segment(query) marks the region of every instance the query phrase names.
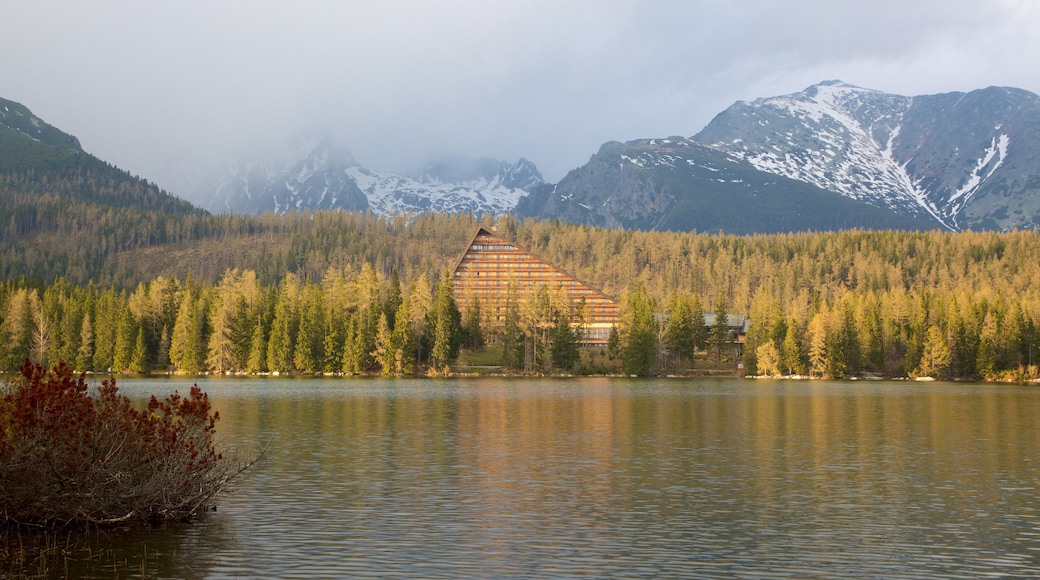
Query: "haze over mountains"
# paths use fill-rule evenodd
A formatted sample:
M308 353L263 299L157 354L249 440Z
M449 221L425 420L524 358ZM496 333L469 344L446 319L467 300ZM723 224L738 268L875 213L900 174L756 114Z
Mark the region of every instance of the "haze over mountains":
M257 156L237 159L202 170L189 164L170 167L163 185L204 209L220 213L342 209L369 210L378 215L424 211L485 213L554 218L604 227L714 231L741 233L859 228L1004 230L1040 226L1040 97L1025 90L995 87L962 93L904 97L829 80L790 95L739 102L722 112L696 135L607 143L584 165L569 172L558 184L546 183L534 164L522 158L517 161L450 159L408 176L361 167L347 148L319 134L300 135ZM0 105L0 126L58 151L79 151L78 141L36 118L23 106L6 100Z

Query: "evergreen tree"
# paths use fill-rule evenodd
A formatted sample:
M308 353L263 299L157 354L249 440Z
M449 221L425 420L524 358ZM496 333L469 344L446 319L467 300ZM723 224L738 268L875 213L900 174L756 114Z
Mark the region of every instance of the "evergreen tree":
M134 347L136 343L136 337L140 328L128 307L123 307L119 315L113 359L113 369L117 372L124 372L130 370Z
M715 311L715 319L711 328L709 339L712 347L716 354L716 360L721 361L725 345L729 342L728 311L724 297L720 295L716 300Z
M173 333L171 338L170 353L171 362L177 370L190 373L197 373L205 370L205 355L206 351L205 336L205 318L206 308L199 289L189 288L184 293L177 315Z
M470 307L467 311L465 324L462 330L465 344L474 351L479 351L483 349L484 345L484 338L481 326L481 307L479 297L474 297Z
M433 343L430 354L430 364L435 369L447 369L454 361L458 355L461 344L461 315L453 298L450 272L446 271L435 288L431 327L433 328Z
M708 329L705 323L704 310L698 294L693 294L689 302L690 316L694 334L693 337L693 344L695 351L707 348L708 333Z
M362 340L359 319L355 316L350 316L347 321L345 335L343 351L343 372L347 374L358 374L367 370L367 354L364 349L364 341Z
M503 348L503 364L514 370L522 370L524 365L525 340L523 331L520 326L520 316L516 282L510 281L507 291L508 295L504 317L504 325L500 335Z
M94 370L103 371L113 368L117 326L123 302L123 298L110 288L100 295L95 305L94 330L94 345L93 366Z
M93 328L91 320L92 316L88 311L83 317L81 325L79 346L75 360L75 366L77 370L84 371L91 370L95 368L93 364L94 340Z
M782 368L789 374L801 375L806 374L806 366L804 361L803 352L800 334L793 320L786 327L786 333L784 338L781 356Z
M37 292L23 289L18 289L10 296L0 329L0 352L3 356L2 364L4 370L12 371L17 369L30 354L33 328L31 295Z
M411 326L408 322L411 316L410 299L405 295L396 313L395 320L399 322L394 326L391 336L391 343L394 355L393 372L397 375L411 374L415 372L414 348L414 338L411 333Z
M294 368L294 360L295 342L299 325L298 315L290 292L284 291L279 295L276 303L268 341L267 362L268 369L273 372L291 372Z
M170 337L170 333L166 324L164 324L160 332L160 338L159 345L156 357L156 368L163 370L167 370L170 364L170 359L169 355L171 338Z
M576 330L571 328L569 318L561 314L557 319L557 323L554 329L551 342L551 356L553 367L570 372L580 360L579 338Z
M136 373L143 373L149 371L148 352L144 336L144 328L139 325L130 361L128 371Z
M263 318L262 316L257 316L254 323L253 330L250 342L250 350L246 367L247 372L254 373L267 372L267 354L268 350L267 335Z
M387 285L386 299L383 305L383 312L387 318L388 328L396 328L396 314L403 300L401 284L399 276L396 267L391 269L391 275Z
M388 376L394 374L395 369L396 353L392 342L391 333L385 312L381 312L378 320L375 341L375 350L371 353L373 358L378 362L382 374Z
M320 287L312 284L307 284L301 294L299 313L299 320L293 360L296 369L310 373L318 372L324 369L324 333L326 326L326 322L322 296Z
M657 324L654 318L654 304L643 287L639 286L630 294L626 303L626 311L625 320L628 327L625 333L627 339L622 352L622 368L626 374L643 376L650 374L657 350Z
M684 295L678 294L673 296L671 308L666 326L664 338L664 344L671 353L677 356L682 360L689 360L694 355L696 335L695 324L688 297Z

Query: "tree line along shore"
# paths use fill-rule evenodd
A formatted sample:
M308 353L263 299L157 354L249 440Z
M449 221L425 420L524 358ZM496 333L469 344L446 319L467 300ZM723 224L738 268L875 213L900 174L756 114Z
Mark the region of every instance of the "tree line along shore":
M283 217L284 240L307 257L275 276L270 264L253 270L254 259L198 276L181 262L161 274L123 285L75 281L62 277L13 279L0 284L0 368L14 371L26 358L48 365L62 359L78 370L107 372L324 373L406 375L448 371L458 365L458 354L512 371L647 374L680 374L696 368L742 365L748 375L930 377L999 380L1037 379L1035 356L1040 356L1040 236L1035 232L937 232L856 231L743 236L596 229L553 221L465 216L414 216L409 221L343 213L311 219L310 225ZM552 307L552 287L516 296L503 324L474 304L456 305L447 271L475 226L495 222L499 234L619 299L621 316L607 349L577 349L582 312ZM704 326L704 312L746 314L751 321L739 356L721 330ZM266 236L273 248L281 238L262 228L227 237L231 252L249 236ZM140 270L141 264L129 249L120 259Z

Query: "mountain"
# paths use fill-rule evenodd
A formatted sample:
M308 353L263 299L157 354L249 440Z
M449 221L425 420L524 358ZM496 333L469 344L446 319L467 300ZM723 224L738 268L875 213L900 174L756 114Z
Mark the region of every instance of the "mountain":
M386 216L404 212L487 213L498 215L510 212L527 189L543 183L542 176L531 162L524 159L512 164L490 159L450 159L431 165L416 175L406 175L366 169L357 162L348 150L325 136L305 135L296 137L290 145L251 160L236 162L206 178L187 181L188 172L181 172L182 186L189 196L211 211L259 213L267 211L282 213L291 210L369 210L378 215Z
M484 213L502 215L513 210L521 196L545 182L533 163L522 158L514 164L491 159L455 159L443 161L428 167L416 176L403 176L386 172L370 171L360 167L351 168L348 173L367 196L374 213L385 216L403 212L419 212L434 211L446 213L472 212L477 215Z
M1040 97L1024 90L995 87L964 93L903 97L832 81L814 85L799 93L734 104L714 118L702 131L688 139L676 137L607 144L584 166L573 171L554 187L541 187L520 201L516 211L522 216L551 217L595 225L647 229L693 229L739 233L846 228L926 228L1007 230L1040 226Z
M516 214L526 217L545 217L609 228L686 231L722 231L739 234L860 228L927 229L931 225L927 221L898 214L839 196L810 184L765 172L724 152L682 137L606 143L584 166L572 171L556 185L544 185L521 199L516 208Z
M831 81L814 85L799 93L734 104L711 121L693 140L740 158L762 171L806 182L851 198L906 215L932 219L950 230L1029 228L1040 225L1040 96L1015 88L992 87L971 92L905 97Z
M156 186L100 160L82 149L77 138L50 125L35 115L26 107L16 102L0 98L0 201L0 209L8 216L38 213L33 207L35 198L54 195L65 203L81 202L109 207L159 211L176 214L191 213L197 211L190 204L161 190Z
M346 210L364 210L369 206L366 197L346 174L347 169L358 165L349 151L319 135L297 135L280 149L267 151L258 158L230 163L226 169L198 182L191 198L198 200L202 206L211 211L225 213L261 213L269 211L276 213L302 209L317 210L341 209Z

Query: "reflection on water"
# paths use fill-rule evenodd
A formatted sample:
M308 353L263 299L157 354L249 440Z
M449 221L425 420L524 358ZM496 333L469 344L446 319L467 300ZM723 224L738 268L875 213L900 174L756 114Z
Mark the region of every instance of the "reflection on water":
M544 380L221 380L200 382L222 414L219 432L228 442L270 442L267 460L243 486L198 523L138 538L127 547L180 554L150 568L162 577L459 577L527 576L602 577L880 577L939 578L1040 575L1040 503L1036 494L1040 392L1034 388L992 385L604 379ZM175 381L120 382L121 388L134 396L187 388Z

